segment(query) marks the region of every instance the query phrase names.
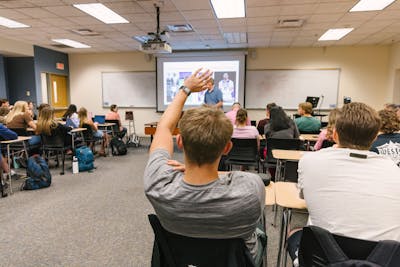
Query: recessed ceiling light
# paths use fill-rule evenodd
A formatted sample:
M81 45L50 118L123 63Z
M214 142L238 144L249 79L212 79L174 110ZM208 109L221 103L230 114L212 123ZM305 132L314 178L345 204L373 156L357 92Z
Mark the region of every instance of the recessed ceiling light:
M92 47L85 44L72 40L68 39L52 39L52 41L59 43L75 48L89 48Z
M92 3L88 4L74 4L73 6L88 14L105 23L108 24L128 23L130 22L104 5L99 3Z
M361 0L349 11L352 12L367 11L382 10L395 1L396 0Z
M325 32L318 40L319 41L324 41L339 40L345 36L353 30L355 28L339 28L335 29L330 29Z
M245 17L245 5L244 0L211 0L211 3L217 17L221 19L222 18L240 18Z
M4 17L0 17L0 25L3 26L10 28L27 28L31 26L29 26L24 24L10 19Z

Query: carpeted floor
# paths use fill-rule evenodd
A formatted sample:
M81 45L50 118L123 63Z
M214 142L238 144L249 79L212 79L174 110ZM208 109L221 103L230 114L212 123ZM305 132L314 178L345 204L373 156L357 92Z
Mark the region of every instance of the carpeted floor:
M119 157L96 158L95 165L97 169L90 173L72 174L70 168L71 162L67 160L65 176L59 176L59 169L51 169L53 176L53 182L50 188L34 191L18 191L6 198L0 198L0 266L150 266L151 254L154 235L147 220L147 214L152 213L153 209L144 195L142 177L147 158L147 147L129 148L128 155ZM276 266L276 260L279 226L273 227L268 224L268 266ZM301 215L294 218L294 224L302 225L305 221L305 216ZM267 208L267 219L272 223L273 215L271 208ZM175 153L175 159L182 160L182 153Z

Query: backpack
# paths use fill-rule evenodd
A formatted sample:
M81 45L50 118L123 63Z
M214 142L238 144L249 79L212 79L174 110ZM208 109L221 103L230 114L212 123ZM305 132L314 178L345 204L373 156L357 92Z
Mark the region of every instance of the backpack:
M127 147L125 143L120 139L122 138L114 137L113 137L110 142L111 149L112 151L112 155L126 155L127 153Z
M51 184L51 175L48 166L46 162L41 156L37 155L33 155L28 159L27 164L27 174L28 178L25 181L22 187L23 190L34 190L42 188L49 187Z
M309 228L319 246L322 250L325 256L326 262L323 266L334 267L395 267L400 266L400 242L389 240L385 240L374 243L376 243L371 252L363 257L360 254L358 259L350 258L345 254L332 234L328 231L322 228L315 226L309 226L303 229L303 239L305 234L306 228ZM360 240L348 238L347 246L360 246L360 243L356 244L353 240L360 242L367 242L364 240ZM319 256L313 255L313 258L322 260ZM301 247L299 253L302 254ZM371 242L373 241L366 241Z
M94 157L93 153L90 148L86 146L82 146L82 147L77 148L75 152L78 160L79 172L84 171L88 171L93 169L94 167Z

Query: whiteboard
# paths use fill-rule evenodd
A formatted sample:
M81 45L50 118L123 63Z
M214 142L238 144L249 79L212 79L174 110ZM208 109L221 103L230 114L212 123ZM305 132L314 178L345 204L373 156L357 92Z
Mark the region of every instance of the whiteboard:
M288 109L297 109L299 103L305 102L307 96L311 96L320 97L318 108L325 109L331 109L337 106L340 71L339 69L316 69L312 70L250 70L246 72L245 103L245 108L264 109L268 103L274 102L278 105Z
M156 107L156 72L102 72L102 83L103 107L108 107L114 103L120 107L141 107L152 108Z

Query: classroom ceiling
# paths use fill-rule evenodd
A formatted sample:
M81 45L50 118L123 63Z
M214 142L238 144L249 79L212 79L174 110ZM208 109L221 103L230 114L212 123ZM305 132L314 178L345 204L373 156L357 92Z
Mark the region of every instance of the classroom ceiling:
M246 0L246 17L235 19L217 19L214 13L209 0L165 0L161 1L145 0L27 0L0 0L0 16L6 17L31 26L30 28L10 29L0 26L0 36L11 39L68 53L93 52L110 52L133 51L138 50L140 44L130 37L137 35L145 35L156 30L156 16L153 4L158 3L161 8L160 22L163 29L165 25L190 24L193 28L194 32L178 33L170 33L168 41L174 50L224 49L270 47L307 47L341 45L382 45L400 42L400 1L395 2L382 11L358 12L348 12L359 0ZM101 2L128 20L129 24L115 24L107 25L75 8L71 4ZM318 42L318 38L329 28L341 28L354 26L355 30L339 41ZM57 48L51 40L57 38L67 38L87 44L92 47L87 49ZM228 43L224 37L226 33L247 33L247 42L234 44ZM298 28L281 28L278 24L278 20L293 20L295 19L304 20L304 25ZM82 36L72 31L87 29L99 34L95 36ZM2 51L5 55L8 51Z

